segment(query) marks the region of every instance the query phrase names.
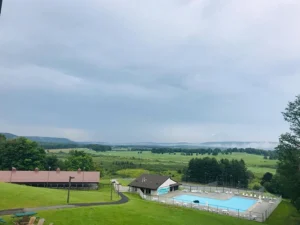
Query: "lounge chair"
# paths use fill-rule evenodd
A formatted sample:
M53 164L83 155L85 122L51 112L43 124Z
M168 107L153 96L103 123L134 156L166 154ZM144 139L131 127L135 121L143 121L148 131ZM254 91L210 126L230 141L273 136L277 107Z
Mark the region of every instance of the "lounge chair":
M31 217L29 221L28 225L34 225L36 218L37 217Z
M43 225L45 221L46 220L42 218L42 219L39 220L37 225Z

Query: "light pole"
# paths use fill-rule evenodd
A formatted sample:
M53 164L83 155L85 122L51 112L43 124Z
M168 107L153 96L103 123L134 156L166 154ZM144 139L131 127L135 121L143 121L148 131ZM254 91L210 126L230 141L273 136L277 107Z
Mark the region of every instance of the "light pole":
M112 187L115 182L114 180L112 183L111 181L111 201L112 199Z
M50 165L48 168L48 173L47 186L48 187L49 180L49 176L51 167Z
M71 180L75 178L76 177L73 177L69 176L69 182L68 191L67 200L67 204L69 204L70 191L71 185Z
M84 176L85 166L84 168L83 166L83 173L82 186L83 188Z

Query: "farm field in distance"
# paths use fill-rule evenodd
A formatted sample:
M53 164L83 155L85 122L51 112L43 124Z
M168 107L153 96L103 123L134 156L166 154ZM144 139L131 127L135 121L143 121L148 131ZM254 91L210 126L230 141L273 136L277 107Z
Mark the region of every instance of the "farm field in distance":
M168 170L173 171L177 170L182 169L188 165L189 160L193 158L214 157L218 160L223 158L231 160L231 159L244 160L247 166L247 168L255 174L255 177L262 177L264 173L268 172L275 173L277 161L275 160L264 159L263 156L244 153L234 153L226 155L220 154L216 156L206 154L204 155L196 155L196 154L184 156L179 153L173 154L166 153L164 154L155 154L150 151L144 151L140 154L136 151L130 151L123 148L121 149L115 149L112 151L102 152L98 152L84 148L76 150L81 150L86 152L92 154L93 158L95 162L99 162L104 168L108 168L112 167L113 162L118 161L126 161L131 162L139 167L147 170L159 172ZM57 149L53 150L49 150L49 152L58 154L58 156L62 158L64 157L64 153L68 153L71 149Z

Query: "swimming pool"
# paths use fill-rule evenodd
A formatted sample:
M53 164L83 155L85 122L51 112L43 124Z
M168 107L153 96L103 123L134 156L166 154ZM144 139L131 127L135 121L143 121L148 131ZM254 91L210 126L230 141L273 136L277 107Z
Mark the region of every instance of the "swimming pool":
M226 209L233 210L238 210L242 212L247 210L257 202L257 200L253 199L244 198L235 196L229 199L225 200L215 199L213 198L201 197L193 195L180 195L173 198L173 199L179 202L192 203L196 200L198 200L200 205L206 206L205 205L209 204L209 207Z

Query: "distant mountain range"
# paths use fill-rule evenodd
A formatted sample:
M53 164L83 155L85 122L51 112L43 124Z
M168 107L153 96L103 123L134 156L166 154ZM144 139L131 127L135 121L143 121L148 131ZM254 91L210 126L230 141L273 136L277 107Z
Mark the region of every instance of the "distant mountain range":
M19 136L14 134L8 133L1 133L0 131L0 134L4 134L7 139L13 139L19 137L25 137L33 141L39 142L56 143L77 143L66 138L50 137L31 136Z
M273 150L279 144L276 142L241 142L237 141L215 142L192 143L184 142L171 143L151 142L144 142L122 143L96 142L76 142L66 138L51 137L29 136L23 136L33 141L40 142L54 143L77 144L98 144L102 145L121 146L133 146L156 147L163 147L186 148L198 148L200 147L209 148L254 148L268 150ZM3 133L7 139L14 139L20 136L14 134L8 133Z

